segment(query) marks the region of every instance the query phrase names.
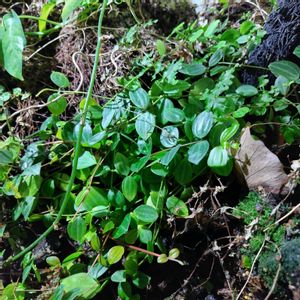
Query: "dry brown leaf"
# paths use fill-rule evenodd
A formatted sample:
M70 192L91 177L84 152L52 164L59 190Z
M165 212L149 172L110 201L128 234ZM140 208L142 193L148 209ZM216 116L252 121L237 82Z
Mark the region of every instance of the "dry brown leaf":
M250 190L256 189L262 186L267 193L279 194L283 192L283 187L288 181L288 175L283 171L283 166L277 156L266 147L262 141L253 139L251 135L250 128L247 127L241 137L240 142L241 146L236 156L236 162L239 172L246 182Z

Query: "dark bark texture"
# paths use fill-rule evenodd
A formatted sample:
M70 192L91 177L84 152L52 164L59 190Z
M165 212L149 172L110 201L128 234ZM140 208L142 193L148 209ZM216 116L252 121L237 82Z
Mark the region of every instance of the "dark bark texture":
M248 64L263 67L268 67L269 64L274 61L286 59L293 61L300 64L300 60L293 54L294 49L300 44L300 0L278 0L279 8L271 13L264 27L267 33L264 39L260 45L256 47L249 57ZM257 85L257 77L266 73L258 70L249 68L243 71L241 78L244 83ZM270 76L271 81L275 79Z

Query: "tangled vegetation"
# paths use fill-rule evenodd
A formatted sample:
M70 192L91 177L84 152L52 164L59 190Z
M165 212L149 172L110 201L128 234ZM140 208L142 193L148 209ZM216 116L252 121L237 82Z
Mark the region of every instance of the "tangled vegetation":
M206 25L180 23L165 37L159 32L155 21L142 22L143 14L128 0L117 4L111 1L70 1L45 1L37 15L18 15L13 8L4 14L0 31L0 61L4 76L17 79L0 86L0 126L2 133L0 144L0 171L2 207L0 229L2 266L4 270L16 271L10 273L11 282L4 278L0 299L91 299L97 295L104 295L109 286L120 299L146 299L155 274L149 274L147 266L159 264L176 264L179 270L189 264L185 251L188 247L175 240L188 231L192 220L201 225L200 215L219 223L226 229L232 254L242 260L240 272L250 271L249 279L239 278L236 283L226 283L230 295L222 293L224 299L238 299L244 293L255 293L254 288L247 285L256 267L267 296L285 291L295 293L299 285L299 218L292 214L297 210L286 203L299 181L299 152L286 176L279 161L269 161L273 169L256 171L267 172L272 185L274 168L282 174L283 182L269 190L263 181L233 209L229 200L220 201L221 194L240 178L245 189L252 188L246 168L248 164L260 165L250 157L241 162L242 138L245 127L267 144L280 146L296 144L300 137L300 108L299 97L300 67L292 60L274 61L266 68L246 64L248 55L263 40L265 33L262 26L243 15L233 28L229 21L216 19ZM70 55L66 49L59 55L68 55L73 67L60 62L61 69L52 66L48 77L35 95L27 91L26 60L65 35L72 36L76 30L84 33L92 27L96 37L90 53L83 53L86 44ZM119 10L118 6L132 14L136 24L123 29L111 39L110 11ZM240 75L246 68L258 68L265 75L259 76L257 86L242 83ZM227 225L240 218L244 220L243 237ZM207 253L214 252L225 271L218 244L217 238ZM107 38L115 43L106 59ZM294 59L300 58L300 45L294 49ZM213 289L205 286L207 296ZM76 55L85 57L78 63ZM178 229L184 222L184 230Z

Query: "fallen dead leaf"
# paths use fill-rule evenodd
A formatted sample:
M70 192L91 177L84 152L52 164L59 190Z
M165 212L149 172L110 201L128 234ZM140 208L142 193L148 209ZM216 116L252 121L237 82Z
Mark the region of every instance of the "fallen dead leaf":
M261 186L267 193L278 194L284 194L287 192L284 187L288 181L288 175L283 171L283 166L277 156L266 147L262 141L253 139L249 127L247 127L242 135L240 139L240 148L235 157L236 165L238 172L246 182L250 190L256 190Z

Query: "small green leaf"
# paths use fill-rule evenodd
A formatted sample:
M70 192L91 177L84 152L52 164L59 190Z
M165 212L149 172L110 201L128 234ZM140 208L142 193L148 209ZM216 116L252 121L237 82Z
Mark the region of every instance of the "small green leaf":
M139 228L139 237L141 242L145 244L148 244L152 239L153 238L152 231L148 229L144 228Z
M79 170L87 168L97 164L97 162L95 158L89 151L85 151L79 158L78 161L77 170Z
M300 57L300 45L298 46L297 46L293 52L293 54L297 56L299 59Z
M176 259L180 254L180 252L178 248L174 248L169 251L169 255L167 255L171 258Z
M95 208L100 206L105 207L107 207L109 203L106 197L106 193L101 189L97 187L92 186L89 188L83 188L82 190L77 196L75 200L75 204L77 207L81 206L84 210L88 211L92 211Z
M287 78L280 76L276 78L275 83L275 88L276 86L282 95L286 95L288 93L290 85L289 80Z
M226 166L227 162L228 162L229 158L227 150L220 146L217 146L210 151L209 157L207 163L209 167L222 167Z
M61 16L63 21L66 22L67 20L76 8L77 9L80 5L82 0L65 0L65 4L63 8Z
M56 93L49 96L48 101L53 103L49 103L47 107L48 107L49 111L55 116L58 116L62 114L65 110L67 106L67 101L65 97L59 95L59 94ZM53 101L55 102L52 102Z
M285 99L282 99L275 101L273 105L275 111L281 111L287 108L289 104Z
M165 177L168 173L168 168L165 166L158 163L154 165L151 168L151 172L157 175L158 176Z
M152 114L148 112L146 112L142 114L136 119L135 126L135 128L138 134L142 139L147 140L152 134L154 130L155 126L155 116Z
M200 141L193 145L192 145L188 151L188 161L196 165L198 165L205 156L207 153L209 149L209 145L208 141Z
M239 128L239 124L236 119L232 119L231 122L232 122L230 126L223 131L220 137L220 143L222 146L232 138L237 132Z
M146 164L149 160L150 158L149 154L148 156L145 156L141 158L130 166L130 170L133 172L139 172Z
M158 215L156 211L153 207L146 205L139 205L134 211L134 213L137 219L145 223L152 223L156 221L158 217Z
M160 141L163 146L167 148L175 147L178 142L179 136L179 132L177 128L178 127L171 126L167 126L163 128L160 137Z
M117 239L128 232L129 226L131 221L131 217L130 214L127 214L124 218L122 222L114 233L113 236L113 237Z
M69 222L67 228L68 235L69 235L71 239L81 242L86 232L87 228L85 221L80 217L76 217L74 221Z
M250 108L246 107L240 107L239 109L234 112L233 113L233 117L236 118L241 118L245 116L250 110Z
M122 190L123 194L128 201L133 201L135 198L137 194L137 188L138 188L136 180L131 176L128 176L124 178L122 182Z
M109 250L107 255L108 263L110 264L114 264L120 261L125 251L123 246L114 246Z
M92 236L91 241L90 241L92 249L98 252L102 249L100 249L101 245L100 240L97 234L98 233L94 233Z
M251 29L252 28L254 27L254 23L252 21L248 20L244 21L240 26L240 33L243 35L248 33Z
M206 30L204 34L205 37L209 38L213 36L217 29L220 23L220 20L214 20L214 21L210 23Z
M284 60L280 60L282 61L271 62L273 63L269 64L269 68L274 75L278 77L281 76L286 78L291 81L295 81L299 79L300 74L300 70L299 66L294 63L290 61Z
M50 76L51 81L60 88L66 88L70 86L70 83L68 79L63 73L59 72L57 72L53 71Z
M25 285L24 285L21 283L9 283L2 291L1 297L0 299L3 300L24 300L25 298Z
M130 91L129 94L130 99L135 106L144 110L149 106L150 102L148 93L142 88L138 88L138 89L134 91Z
M203 111L197 116L193 123L192 127L192 131L195 137L200 138L200 139L206 136L210 131L213 125L213 116L212 112Z
M189 214L188 208L184 202L178 198L174 196L172 196L168 198L166 202L167 210L168 208L169 212L175 215L183 217L187 217Z
M128 158L121 153L117 152L114 159L114 165L118 174L121 175L126 176L129 174L130 170L128 159Z
M124 270L117 270L119 271L115 271L111 276L111 281L116 282L126 282L126 271Z
M206 67L200 63L196 62L191 62L193 63L186 64L182 64L182 68L179 71L180 73L191 76L198 76L204 74L206 70Z
M213 54L210 58L208 63L210 68L211 67L212 67L216 65L223 59L224 55L224 51L222 49L218 49L217 51L213 53Z
M92 278L88 273L77 273L75 274L67 277L63 279L62 278L61 285L63 287L65 294L70 294L75 291L73 290L78 290L78 292L76 296L82 299L92 299L98 292L100 288L100 286L97 281Z
M60 259L56 256L50 256L46 258L46 263L47 261L48 265L53 266L60 266L61 262L60 264Z
M181 109L175 108L166 108L164 111L164 118L168 121L172 123L179 123L183 121L185 117L184 113Z
M166 254L161 254L157 259L157 263L161 264L164 263L168 262L168 258Z
M165 43L161 40L157 40L156 43L156 48L160 56L164 56L166 53L166 48Z
M169 164L173 159L177 153L181 146L182 145L178 145L174 147L167 151L165 155L160 159L161 164L165 165L166 166L170 165Z
M47 21L49 15L53 9L56 5L56 3L52 2L48 3L46 3L42 6L40 14L40 20L38 22L38 27L40 32L42 32L46 29Z
M12 76L20 80L24 80L22 73L23 51L26 45L26 40L21 22L18 15L12 10L10 13L4 15L2 20L3 24L3 27L0 27L0 31L2 31L2 35L1 40L2 44L1 51L3 55L3 65L6 71Z
M236 93L237 93L242 96L247 97L251 97L258 94L258 92L257 88L251 85L241 85L238 89L237 87Z

